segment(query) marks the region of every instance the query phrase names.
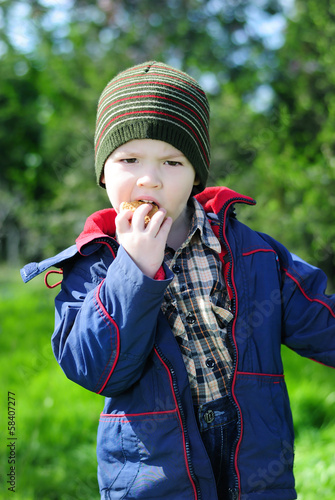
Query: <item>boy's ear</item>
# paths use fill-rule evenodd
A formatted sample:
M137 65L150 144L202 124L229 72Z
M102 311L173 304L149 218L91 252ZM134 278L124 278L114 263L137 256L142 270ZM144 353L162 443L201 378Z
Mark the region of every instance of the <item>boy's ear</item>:
M194 181L194 185L196 186L200 184L200 180L196 174L196 176Z
M103 168L100 178L100 182L104 184L105 184L105 181L104 168Z

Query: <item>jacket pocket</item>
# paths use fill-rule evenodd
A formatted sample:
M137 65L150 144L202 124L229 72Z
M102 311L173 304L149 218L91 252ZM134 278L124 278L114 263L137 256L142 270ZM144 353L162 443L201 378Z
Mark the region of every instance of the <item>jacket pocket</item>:
M282 376L247 374L238 374L238 378L236 383L235 392L242 414L242 437L240 443L237 462L241 479L242 492L246 494L259 493L261 498L269 498L269 490L282 490L282 498L291 498L294 491L293 464L293 442L294 438L292 417L285 383ZM285 489L288 496L285 496Z
M119 500L129 498L147 500L156 500L160 498L172 500L194 500L194 493L186 468L182 436L177 414L175 410L127 414L114 413L108 414L101 414L98 431L97 447L98 465L98 477L101 495L104 500Z
M118 496L113 498L121 499L125 498L138 472L140 464L140 457L137 437L131 426L129 421L123 416L119 418L107 418L102 416L99 423L97 442L98 477L102 498L109 499L109 491L112 489L118 492Z

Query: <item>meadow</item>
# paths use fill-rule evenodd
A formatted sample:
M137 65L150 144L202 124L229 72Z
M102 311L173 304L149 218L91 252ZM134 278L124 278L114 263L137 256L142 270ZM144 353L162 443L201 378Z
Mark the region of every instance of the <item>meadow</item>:
M53 329L53 300L57 290L47 290L41 277L25 285L21 281L18 270L1 267L0 272L0 360L1 396L0 499L35 500L98 500L99 494L97 486L95 444L98 419L103 406L103 398L87 391L67 380L53 357L50 340ZM335 371L301 357L283 347L285 373L295 422L296 444L295 472L299 500L334 500L335 493ZM7 423L8 393L14 393L15 403L15 436L10 438ZM9 457L15 458L15 492L8 491ZM15 443L12 450L8 443Z

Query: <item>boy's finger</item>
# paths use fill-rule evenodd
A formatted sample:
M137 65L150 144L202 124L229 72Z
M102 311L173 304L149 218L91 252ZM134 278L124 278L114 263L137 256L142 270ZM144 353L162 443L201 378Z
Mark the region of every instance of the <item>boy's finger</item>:
M133 216L133 221L135 225L136 225L140 224L141 228L145 226L145 218L149 213L152 209L152 205L148 203L140 205L137 209L136 207L136 209Z
M171 217L167 217L163 222L160 227L156 237L159 237L163 239L167 240L168 235L170 231L173 221Z
M122 232L128 230L134 214L134 212L130 210L123 210L116 216L115 221L116 227L118 231L118 232Z
M157 233L159 231L162 224L163 223L166 216L167 211L163 208L161 208L155 213L154 213L149 222L147 228L150 230L148 231L152 230Z

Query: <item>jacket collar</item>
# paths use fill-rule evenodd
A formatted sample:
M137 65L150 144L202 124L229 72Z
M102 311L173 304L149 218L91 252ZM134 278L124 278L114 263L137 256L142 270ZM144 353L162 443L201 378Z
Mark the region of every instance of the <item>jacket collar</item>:
M80 253L84 246L96 240L115 237L115 226L116 210L109 208L94 213L87 219L82 232L76 240L77 249ZM228 188L216 186L207 188L195 197L202 206L207 214L214 213L218 215L221 210L225 210L233 203L239 202L254 205L256 202L251 198L240 194Z
M111 238L115 237L115 219L117 214L114 209L110 208L111 209L105 209L94 213L87 219L82 232L76 240L77 249L80 253L84 246L96 240L104 238Z
M226 209L233 203L237 203L239 202L253 205L256 204L255 200L250 197L242 195L237 192L225 187L215 186L217 187L209 187L194 197L198 200L205 210L206 213L214 213L218 215L220 211Z

